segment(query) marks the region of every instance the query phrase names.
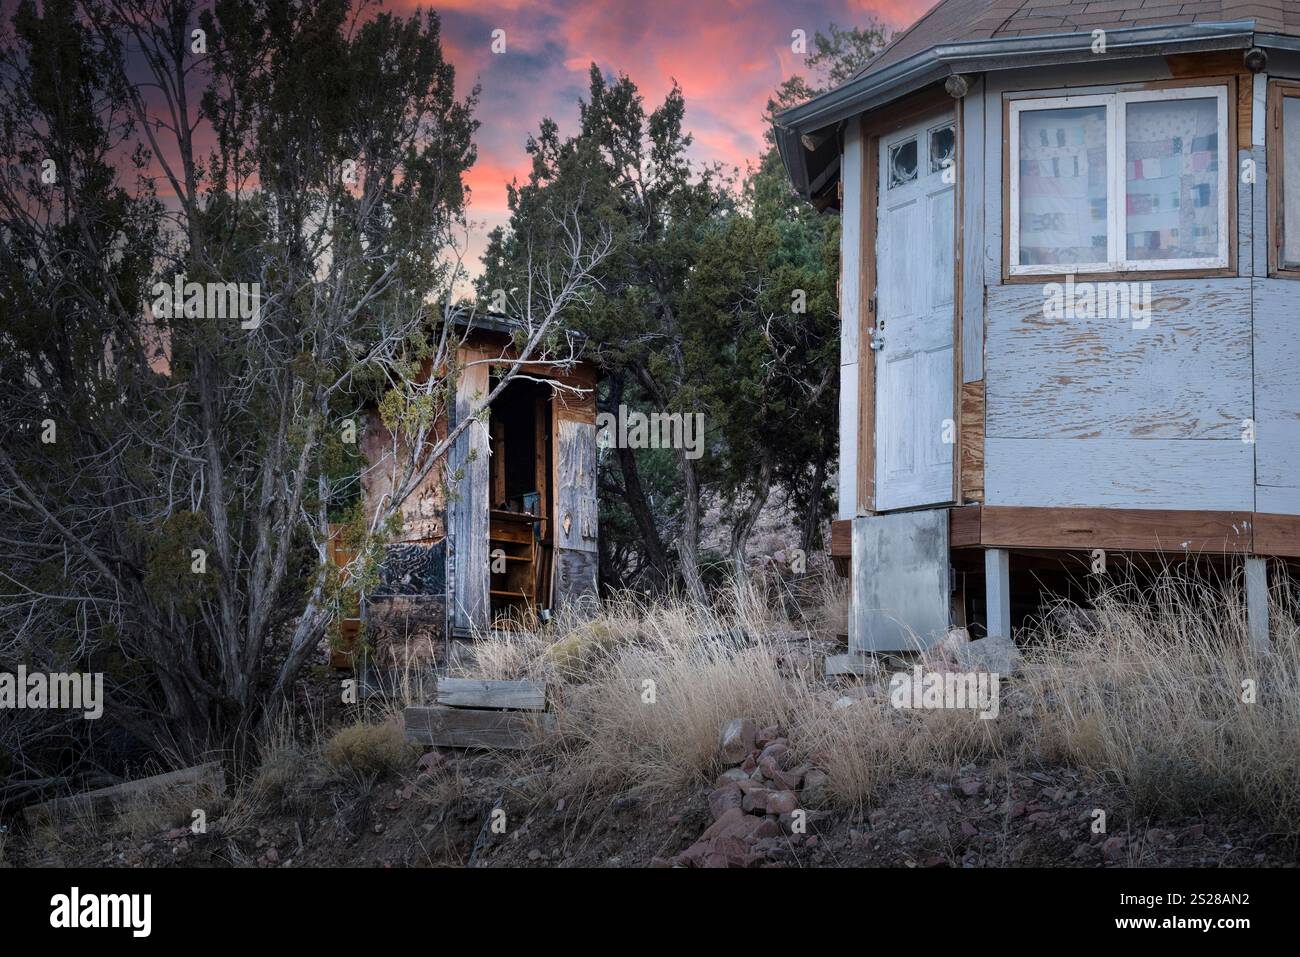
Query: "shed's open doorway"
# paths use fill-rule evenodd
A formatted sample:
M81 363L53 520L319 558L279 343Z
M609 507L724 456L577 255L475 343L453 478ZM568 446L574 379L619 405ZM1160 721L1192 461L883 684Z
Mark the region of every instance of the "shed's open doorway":
M550 607L552 543L548 519L552 512L552 485L551 388L546 384L515 378L490 405L489 516L490 603L494 621L526 609L538 609Z

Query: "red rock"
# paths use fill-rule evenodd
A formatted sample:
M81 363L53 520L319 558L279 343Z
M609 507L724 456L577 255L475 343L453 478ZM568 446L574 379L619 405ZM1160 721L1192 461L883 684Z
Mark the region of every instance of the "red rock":
M741 768L732 768L721 774L714 783L714 788L721 788L730 783L738 783L748 778L748 773Z
M1116 862L1122 860L1126 843L1126 839L1121 836L1114 836L1105 840L1102 846L1102 852L1107 861Z
M791 813L799 807L798 797L790 790L768 792L766 799L766 811L770 814L780 814Z
M801 780L800 776L784 771L781 767L778 759L770 755L759 759L759 769L766 778L776 782L785 788L790 789L797 788Z
M728 810L702 834L701 841L727 837L734 837L749 842L765 836L773 836L780 831L774 823L768 822L766 818L749 815L739 808L733 808Z
M973 797L982 793L984 787L981 781L974 779L963 779L958 782L959 788L964 795L968 797Z
M1007 816L1012 819L1019 818L1025 814L1026 807L1024 801L1012 801L1008 803L1007 812Z
M724 762L732 765L741 763L754 747L757 729L753 720L737 718L727 722L721 727L719 745Z
M773 725L761 729L757 734L755 740L756 745L761 748L783 737L779 726Z
M961 825L961 831L962 835L968 838L976 836L979 834L978 828L971 822L967 821L963 821Z
M441 766L444 760L444 756L440 751L432 750L420 756L416 766L423 771L431 771Z
M723 838L714 842L713 852L706 858L703 866L707 867L714 866L737 868L745 868L756 867L762 860L762 855L758 853L752 853L746 843L734 838ZM721 863L710 863L716 862L720 857Z
M755 812L762 813L767 811L769 798L775 793L766 788L756 787L747 791L744 795L742 803L742 809L747 812Z
M778 767L784 769L790 767L793 762L793 757L784 739L778 739L762 749L758 757L759 766L762 767L765 757L774 759Z
M743 795L739 786L733 782L727 785L713 790L708 797L709 806L714 820L718 819L728 810L741 807Z

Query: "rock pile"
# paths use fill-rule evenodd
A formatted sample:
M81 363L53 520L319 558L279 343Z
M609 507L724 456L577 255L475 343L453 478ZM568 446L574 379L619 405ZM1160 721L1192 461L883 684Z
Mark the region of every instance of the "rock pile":
M778 850L802 844L814 846L819 838L806 832L814 813L804 808L823 802L828 775L806 763L797 764L780 727L772 726L759 729L751 719L734 719L723 724L718 745L723 763L731 767L720 775L708 797L713 822L693 845L673 858L655 862L662 866L713 867L756 867Z

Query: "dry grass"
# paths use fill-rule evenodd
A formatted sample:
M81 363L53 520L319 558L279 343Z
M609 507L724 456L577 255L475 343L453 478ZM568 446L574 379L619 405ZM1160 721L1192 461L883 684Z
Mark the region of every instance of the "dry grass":
M1273 596L1274 651L1264 659L1249 651L1239 582L1224 586L1166 578L1142 592L1130 585L1103 594L1092 614L1050 615L1020 638L1030 649L1024 671L1003 686L1003 710L997 719L982 720L972 711L897 711L888 703L887 674L850 707L833 706L839 696L810 668L791 668L781 635L792 627L769 612L771 595L752 594L706 610L680 601L612 600L596 614L557 623L550 635L492 635L480 639L475 673L485 677L545 679L557 691L562 743L558 748L559 787L596 794L629 791L668 795L711 780L716 773L718 728L728 719L741 716L787 728L792 747L804 759L828 771L833 799L848 806L867 802L901 775L954 776L962 765L975 762L996 768L1066 763L1093 772L1120 790L1138 809L1179 813L1216 807L1251 812L1276 830L1300 833L1300 654L1294 604L1283 594ZM1256 684L1256 703L1241 701L1247 679ZM834 608L834 588L827 588L826 608Z
M319 729L312 723L310 733L305 735L295 730L294 722L283 715L266 741L261 743L259 764L248 785L247 793L253 804L284 810L297 809L302 807L310 790L328 776L321 750Z
M156 836L160 833L179 827L190 827L194 821L194 810L201 810L209 821L219 816L226 802L226 797L206 787L181 786L164 790L156 790L137 795L120 805L108 823L109 833L136 841Z
M1140 810L1187 812L1217 807L1246 809L1274 828L1294 834L1300 832L1300 641L1292 596L1275 592L1272 604L1272 653L1262 657L1249 649L1243 600L1238 584L1217 585L1195 580L1166 578L1141 594L1130 585L1115 588L1099 597L1091 624L1077 616L1056 618L1065 625L1044 624L1026 683L1034 708L1038 749L1046 760L1073 764L1100 773L1123 788Z
M382 775L399 771L410 765L415 753L405 740L403 727L400 717L391 717L380 723L359 722L342 728L329 737L324 744L323 755L327 764L336 770L364 776Z

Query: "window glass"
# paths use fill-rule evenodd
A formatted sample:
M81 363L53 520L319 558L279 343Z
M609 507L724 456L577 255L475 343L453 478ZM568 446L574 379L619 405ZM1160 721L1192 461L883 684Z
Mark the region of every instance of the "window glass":
M1283 236L1283 264L1292 266L1300 265L1300 98L1288 96L1282 98L1282 162L1283 168L1282 183L1284 191L1282 216Z
M889 150L889 187L893 188L916 180L918 173L918 142L913 138L903 143L892 146Z
M1129 102L1126 109L1125 205L1126 217L1126 260L1206 259L1219 256L1219 153L1217 100L1211 98Z
M931 173L940 172L945 168L945 160L950 165L955 159L955 128L950 125L929 131L929 169Z
M1019 263L1023 265L1099 263L1108 261L1107 148L1106 109L1104 105L1059 109L1027 110L1020 113L1019 145Z

